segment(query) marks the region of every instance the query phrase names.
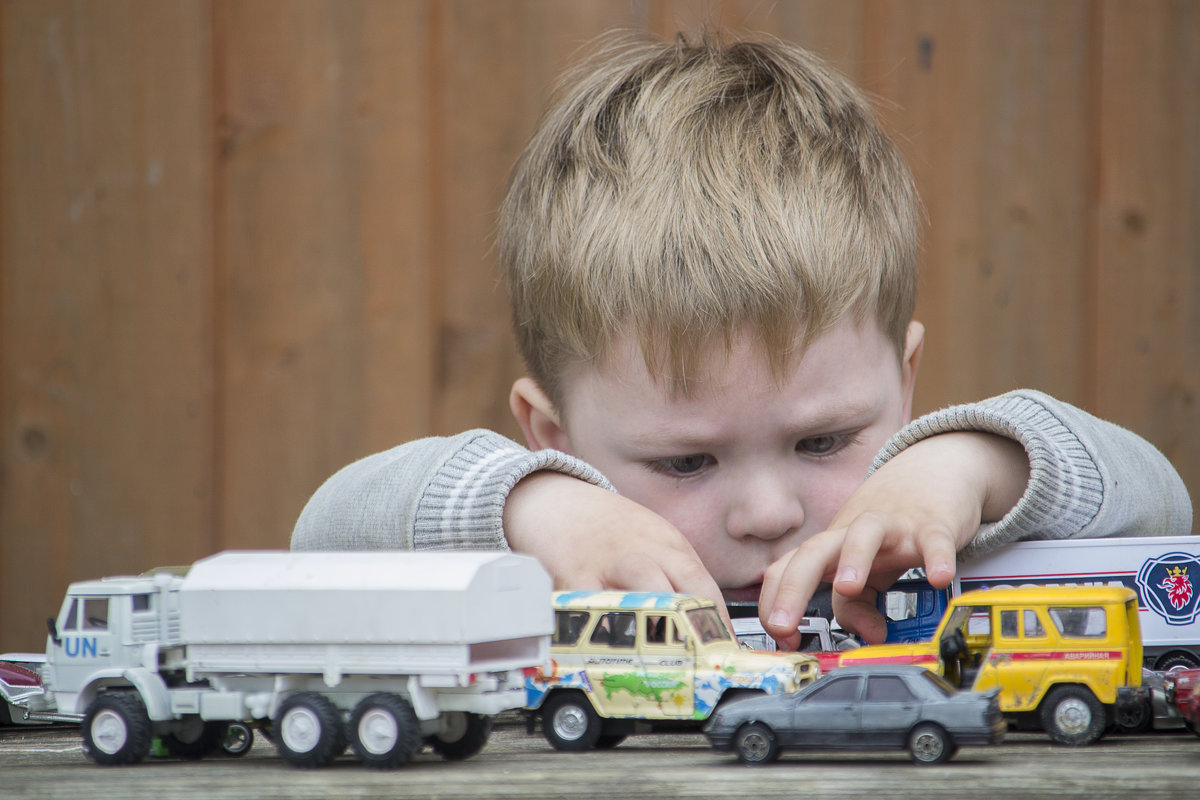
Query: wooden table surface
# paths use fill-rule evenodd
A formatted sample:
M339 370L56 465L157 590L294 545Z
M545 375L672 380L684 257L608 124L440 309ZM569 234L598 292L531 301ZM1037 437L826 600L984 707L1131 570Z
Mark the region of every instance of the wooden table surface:
M909 797L989 800L1055 795L1092 798L1200 797L1200 737L1178 730L1108 737L1086 749L1055 746L1041 733L1011 733L1001 746L964 748L949 764L933 767L915 766L904 753L785 754L778 763L759 767L742 767L732 756L713 753L701 734L632 736L616 749L573 754L554 752L539 734L528 735L518 719L502 717L484 752L464 762L446 762L426 751L395 772L368 769L349 755L322 770L301 770L287 766L261 737L243 759L214 758L194 763L155 758L133 767L97 767L83 756L77 728L0 728L0 798L92 800L139 798L289 798L525 798L744 797L816 798Z

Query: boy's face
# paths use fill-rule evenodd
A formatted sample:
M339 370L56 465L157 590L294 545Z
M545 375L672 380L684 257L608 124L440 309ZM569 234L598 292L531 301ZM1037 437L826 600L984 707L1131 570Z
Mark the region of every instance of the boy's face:
M585 367L567 377L560 441L548 443L582 458L604 473L621 493L662 515L684 533L729 600L757 600L764 571L770 564L805 539L824 529L851 493L863 482L871 461L884 442L910 419L912 392L923 332L919 323L911 323L903 361L873 320L859 326L846 318L811 344L780 382L772 374L764 353L746 337L737 339L728 355L719 344L702 356L700 378L691 397L675 397L648 373L639 347L630 339L618 343L604 368Z

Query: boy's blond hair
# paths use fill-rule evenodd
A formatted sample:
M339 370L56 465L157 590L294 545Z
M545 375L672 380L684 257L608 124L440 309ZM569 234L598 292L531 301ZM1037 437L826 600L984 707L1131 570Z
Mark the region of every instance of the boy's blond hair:
M659 42L629 34L603 36L599 50L568 73L514 170L500 215L498 246L509 289L518 346L533 377L561 410L563 372L576 363L601 363L616 335L634 331L650 372L685 394L704 348L748 330L761 339L773 369L781 377L792 355L851 312L860 323L871 313L902 354L915 300L920 207L912 179L894 144L877 125L867 100L850 82L804 50L779 42Z

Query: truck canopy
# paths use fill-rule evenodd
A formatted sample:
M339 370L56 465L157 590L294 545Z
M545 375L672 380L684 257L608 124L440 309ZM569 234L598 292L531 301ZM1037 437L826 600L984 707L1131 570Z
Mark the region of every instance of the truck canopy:
M187 644L287 643L292 644L467 644L546 636L553 631L550 578L535 558L502 552L270 552L228 551L196 562L180 586L181 638Z

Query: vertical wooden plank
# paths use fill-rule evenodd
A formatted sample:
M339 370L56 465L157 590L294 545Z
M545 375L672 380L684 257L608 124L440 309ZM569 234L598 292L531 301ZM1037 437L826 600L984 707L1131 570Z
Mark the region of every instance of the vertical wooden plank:
M1097 247L1097 325L1092 352L1096 376L1096 405L1103 415L1139 431L1162 449L1180 471L1194 499L1200 496L1200 371L1200 152L1200 6L1193 2L1105 2L1102 9L1099 192Z
M884 122L905 149L929 213L918 316L929 329L915 406L918 412L1027 385L1080 404L1087 401L1089 211L1093 188L1094 139L1089 101L1093 94L1092 11L1087 2L957 2L942 0L901 3L867 2L863 84L897 104L884 110Z
M8 2L0 9L4 84L0 120L0 264L3 280L0 314L0 401L3 423L3 477L0 488L0 650L37 650L44 639L43 618L56 610L67 581L190 561L211 549L212 499L210 284L208 137L209 18L203 2Z
M251 3L218 3L219 55L222 65L218 235L222 269L220 435L224 448L221 520L224 546L286 547L294 520L310 494L331 471L357 457L426 431L431 413L432 381L429 240L428 89L426 81L428 20L426 3L373 0L304 2L272 1Z
M446 434L478 426L493 428L521 440L506 403L512 380L523 371L511 337L507 298L493 248L496 216L511 168L527 141L557 77L583 44L609 27L629 27L635 20L625 4L600 4L579 0L508 0L504 2L457 1L440 4L440 23L432 32L438 41L429 73L433 84L433 136L437 139L435 225L440 322L438 335L439 383L433 431Z

